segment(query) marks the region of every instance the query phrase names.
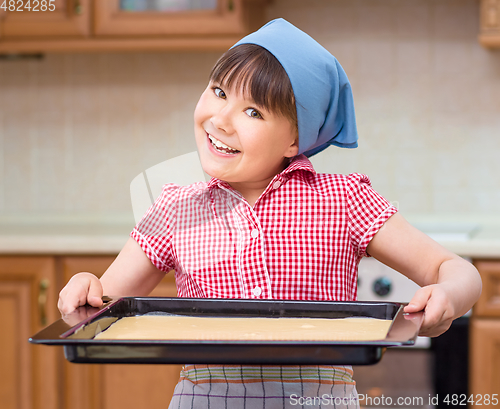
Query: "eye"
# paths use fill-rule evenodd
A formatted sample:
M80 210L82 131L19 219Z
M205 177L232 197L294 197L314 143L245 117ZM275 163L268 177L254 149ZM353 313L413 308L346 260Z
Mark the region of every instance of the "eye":
M253 108L248 108L245 112L247 115L253 118L261 119L263 118L260 112Z
M226 94L225 93L221 88L217 87L213 87L214 92L217 97L224 99L226 98Z

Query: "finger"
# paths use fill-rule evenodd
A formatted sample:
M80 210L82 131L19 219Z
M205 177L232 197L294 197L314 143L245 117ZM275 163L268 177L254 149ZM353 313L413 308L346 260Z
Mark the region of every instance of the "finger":
M426 311L424 315L424 319L418 335L427 336L432 336L432 334L439 330L442 326L446 326L445 322L433 311L428 312Z
M102 302L103 290L102 285L98 279L91 279L90 282L87 298L87 303L94 307L99 307L104 303Z
M404 312L408 313L417 312L425 310L425 308L430 297L431 291L429 287L423 287L416 291L413 297L410 301L407 306L404 307Z
M75 307L71 305L69 301L71 298L68 293L68 285L67 284L61 291L59 295L58 304L58 308L61 314L64 315L68 314L73 311Z
M438 325L427 328L422 329L419 333L420 336L435 337L440 335L445 332L450 328L452 321L450 320L441 321Z
M58 307L62 315L66 315L69 314L79 307L87 303L88 288L90 284L90 279L84 274L78 274L73 276L62 290L59 295Z
M59 296L57 306L60 312L62 313L63 303L64 296L64 292L65 288L64 288L60 291Z
M63 313L62 308L63 308L63 304L62 302L61 297L60 295L58 301L57 306L58 310L62 313Z
M66 315L71 313L76 310L80 306L86 304L86 298L84 294L77 294L73 297L71 292L68 292L66 296L61 300L59 305L59 309L62 315Z
M428 301L425 311L425 315L421 330L421 335L432 336L436 336L446 331L452 323L453 315L450 310L446 297L438 291L435 291Z

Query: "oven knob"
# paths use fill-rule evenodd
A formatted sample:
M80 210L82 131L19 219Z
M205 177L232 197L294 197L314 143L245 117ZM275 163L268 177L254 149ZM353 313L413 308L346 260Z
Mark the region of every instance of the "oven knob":
M386 277L382 277L378 279L373 283L373 290L376 294L380 296L384 296L388 295L391 291L392 283L390 279Z

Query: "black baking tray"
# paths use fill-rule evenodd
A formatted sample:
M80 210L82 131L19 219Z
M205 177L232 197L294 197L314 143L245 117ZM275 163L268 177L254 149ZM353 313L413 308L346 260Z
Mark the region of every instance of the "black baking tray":
M53 323L29 339L31 343L63 346L67 361L78 363L102 363L183 364L187 363L206 364L297 364L364 365L378 363L387 347L409 346L415 343L423 317L423 313L403 314L404 303L384 302L348 302L269 300L215 299L136 297L124 297L112 300L100 308L81 307L73 313ZM165 312L178 315L240 317L295 317L328 318L369 317L393 320L386 339L374 341L184 341L150 340L98 340L93 337L122 317L142 315L153 312Z

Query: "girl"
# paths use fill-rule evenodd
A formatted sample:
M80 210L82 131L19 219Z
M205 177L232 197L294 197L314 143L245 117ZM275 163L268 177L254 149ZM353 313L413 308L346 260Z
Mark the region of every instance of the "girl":
M59 308L63 315L86 303L100 307L102 294L127 296L147 295L170 270L174 269L179 297L194 297L321 300L356 300L357 265L363 256L372 256L404 274L422 286L405 309L407 313L425 311L421 335L436 336L447 330L453 320L467 312L478 298L481 290L479 275L472 265L448 251L408 224L394 207L372 189L368 177L359 174L345 175L317 174L307 158L331 145L349 148L357 147L357 134L351 88L343 69L334 57L310 37L283 19L277 19L240 41L217 62L194 112L195 137L203 169L213 179L185 187L166 184L161 195L133 231L127 244L100 280L90 273L81 273L73 277L60 294ZM334 405L343 408L359 407L351 368L347 366L268 366L188 365L183 368L170 408L284 408L308 401L312 407Z

